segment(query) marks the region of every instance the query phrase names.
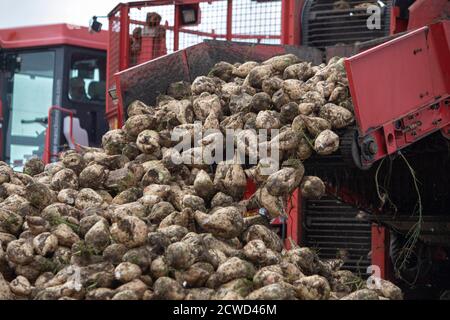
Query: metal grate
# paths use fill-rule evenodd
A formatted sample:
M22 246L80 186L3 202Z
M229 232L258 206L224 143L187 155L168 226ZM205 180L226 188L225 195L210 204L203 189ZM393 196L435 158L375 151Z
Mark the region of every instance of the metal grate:
M233 41L242 41L255 43L274 44L281 44L282 6L282 1L257 2L255 1L247 0L235 1L233 3L232 25Z
M133 53L132 48L130 50L128 66L130 67L178 50L186 48L207 40L228 40L269 44L281 44L281 39L282 1L257 2L250 0L218 0L214 1L192 1L198 4L200 11L199 24L191 26L176 26L176 10L171 0L164 4L154 5L150 3L137 6L132 3L128 4L129 8L128 27L131 47L133 42L133 33L140 34L139 54ZM114 52L110 57L112 64L119 66L120 60L119 54L120 38L120 30L126 30L120 24L120 10L111 18L110 25L118 32L113 32L110 50ZM147 17L149 13L156 13L162 18L158 27L148 28ZM164 34L162 39L155 40L154 32ZM147 33L152 33L152 39L146 38ZM150 48L152 53L141 54ZM112 74L120 70L110 68Z
M369 1L353 0L338 1L334 0L308 0L305 4L303 12L302 23L302 30L303 34L302 41L303 45L321 48L342 44L342 45L351 44L358 42L363 42L375 39L389 35L390 23L390 16L391 0L385 0L381 1L373 0ZM371 4L376 5L381 8L381 29L370 30L367 25L368 20L372 14L367 12L367 8L357 7L365 4Z
M370 256L371 246L371 226L369 222L357 219L358 210L330 197L325 197L320 200L309 200L304 202L303 221L304 228L303 237L303 244L316 250L320 258L325 259L335 259L339 257L346 257L344 260L345 263L343 268L364 275L371 264Z
M130 8L130 34L136 28L142 27L145 23L148 12L156 12L162 17L161 24L166 31L166 45L168 54L173 53L176 48L183 49L201 42L208 39L220 40L224 40L231 36L231 40L260 43L280 44L281 34L281 1L261 2L257 2L250 0L218 0L209 2L199 2L200 12L200 20L197 25L180 27L178 43L175 43L174 31L175 29L175 7L171 5L150 6L137 8ZM229 21L228 10L228 5L231 5L231 21ZM229 24L231 25L232 35L227 34Z
M174 52L174 34L173 29L175 18L175 7L172 5L160 5L160 6L134 7L130 9L129 18L130 16L130 34L133 34L133 31L137 28L145 28L147 17L148 14L154 12L161 16L161 21L160 26L165 32L165 48L154 48L155 51L166 54Z

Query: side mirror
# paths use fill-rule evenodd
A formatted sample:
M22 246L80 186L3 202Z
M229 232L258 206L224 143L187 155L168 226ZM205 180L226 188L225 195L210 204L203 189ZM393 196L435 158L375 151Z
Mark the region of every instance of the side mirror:
M101 24L98 20L98 17L94 16L90 21L89 26L89 32L92 33L97 33L101 32L102 28L102 22Z

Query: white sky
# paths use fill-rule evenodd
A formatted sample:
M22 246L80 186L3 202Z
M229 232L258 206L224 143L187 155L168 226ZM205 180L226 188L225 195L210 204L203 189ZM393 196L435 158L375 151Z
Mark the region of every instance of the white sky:
M0 0L0 28L5 28L36 25L60 23L67 23L87 26L91 17L95 15L102 16L107 15L121 0ZM107 22L102 20L107 29Z

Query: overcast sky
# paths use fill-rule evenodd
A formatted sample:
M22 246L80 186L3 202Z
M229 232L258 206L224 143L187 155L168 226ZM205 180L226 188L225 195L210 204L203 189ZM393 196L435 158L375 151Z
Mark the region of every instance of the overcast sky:
M107 15L121 0L27 0L0 0L0 28L8 28L12 27L36 25L59 23L68 23L87 26L92 15Z

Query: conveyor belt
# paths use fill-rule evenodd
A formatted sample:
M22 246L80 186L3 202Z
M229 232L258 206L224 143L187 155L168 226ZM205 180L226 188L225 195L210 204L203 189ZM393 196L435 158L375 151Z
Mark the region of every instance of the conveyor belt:
M367 21L371 15L364 9L355 8L355 5L371 2L375 3L378 1L345 0L349 8L335 9L336 0L307 0L305 4L302 17L302 44L308 46L322 49L339 44L350 44L367 41L389 35L390 19L390 12L391 0L386 0L382 2L386 4L381 10L381 28L372 30L367 27Z
M327 197L320 200L308 201L304 202L303 221L304 228L303 237L303 244L316 250L322 259L334 259L343 255L345 256L343 269L351 270L362 275L366 274L367 267L371 264L369 255L371 248L371 223L357 218L358 210L331 197Z

